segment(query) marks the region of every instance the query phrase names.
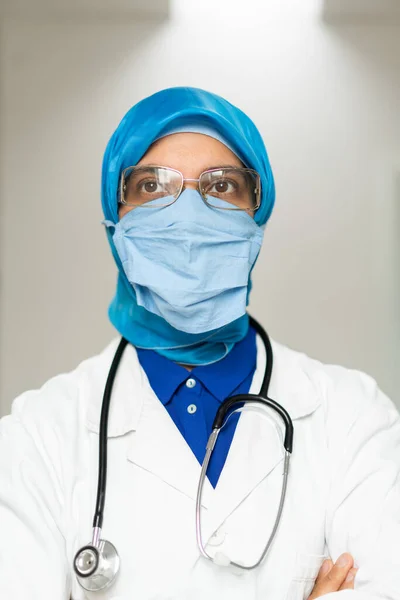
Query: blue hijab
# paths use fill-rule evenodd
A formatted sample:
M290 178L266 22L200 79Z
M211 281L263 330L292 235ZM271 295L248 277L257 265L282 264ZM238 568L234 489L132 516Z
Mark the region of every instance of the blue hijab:
M102 171L102 205L105 219L118 222L117 192L121 173L124 168L134 165L140 160L154 141L173 128L182 128L195 124L212 128L224 138L235 153L248 168L253 168L260 174L262 191L261 204L255 215L256 224L264 225L271 215L275 198L274 180L265 147L259 132L253 122L240 110L221 97L201 89L185 87L177 87L163 90L137 103L127 112L109 141L104 155ZM231 350L234 344L244 338L248 330L249 323L247 314L219 329L203 334L189 334L175 329L160 317L137 305L135 291L127 279L112 240L112 235L107 228L107 236L119 271L116 294L109 308L109 318L120 334L136 347L152 349L175 362L192 365L205 365L220 360ZM251 281L249 277L249 292L251 288Z

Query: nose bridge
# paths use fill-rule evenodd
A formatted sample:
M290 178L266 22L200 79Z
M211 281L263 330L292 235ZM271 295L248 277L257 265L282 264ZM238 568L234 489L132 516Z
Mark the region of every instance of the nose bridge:
M181 191L178 197L186 190L190 190L197 191L202 200L204 201L204 198L202 193L201 192L200 187L200 183L199 185L200 179L198 178L183 178L183 183Z
M183 189L191 189L198 190L199 188L199 183L200 179L198 177L197 179L191 178L184 178L183 181ZM190 182L188 186L186 182Z

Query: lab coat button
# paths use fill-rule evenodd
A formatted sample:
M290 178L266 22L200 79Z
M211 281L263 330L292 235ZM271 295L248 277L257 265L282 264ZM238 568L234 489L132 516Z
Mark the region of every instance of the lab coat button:
M192 378L189 378L186 382L186 386L189 388L194 388L196 385L196 380Z
M222 544L225 541L226 535L225 531L217 530L210 538L207 543L211 546L218 546Z

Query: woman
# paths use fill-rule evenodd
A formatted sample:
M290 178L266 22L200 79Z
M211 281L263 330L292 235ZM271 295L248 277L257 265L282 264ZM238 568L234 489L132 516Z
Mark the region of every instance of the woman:
M127 113L108 144L103 163L103 207L107 234L119 271L116 295L110 307L109 318L128 344L124 349L116 339L101 354L82 363L74 372L51 379L38 391L25 393L13 403L12 415L1 420L0 462L0 597L10 600L156 599L297 600L327 595L333 600L350 590L354 600L400 599L400 422L397 410L367 375L325 365L272 342L273 361L245 311L251 286L250 277L274 203L274 183L265 148L257 129L245 114L218 96L192 88L173 88L144 99ZM289 412L295 433L284 507L275 537L261 565L246 571L259 560L273 531L281 495L284 463L283 422L271 408L234 414L220 433L208 470L201 501L201 538L210 560L201 555L196 541L195 504L200 468L215 414L225 397L248 393L258 394L267 368L273 368L269 395ZM92 546L80 554L80 548L92 542L92 524L97 488L100 417L104 387L118 346L123 354L114 379L108 423L107 493L103 524L96 511L95 526L102 526L101 537L119 549L120 569L108 588L86 576L99 558Z

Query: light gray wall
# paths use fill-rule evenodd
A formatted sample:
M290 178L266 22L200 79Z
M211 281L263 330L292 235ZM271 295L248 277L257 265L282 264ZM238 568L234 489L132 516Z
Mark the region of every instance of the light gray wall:
M112 2L106 0L2 0L0 6L0 14L3 16L27 16L31 19L34 17L41 19L49 16L60 16L64 18L67 16L73 16L82 19L82 17L97 18L101 17L125 19L127 18L136 19L145 17L156 18L164 18L168 16L169 12L169 0L113 0Z
M360 23L392 23L395 21L400 22L400 0L322 0L324 17L328 20L339 21L350 21Z
M321 21L318 0L295 3L288 0L248 1L244 12L242 0L203 0L201 4L176 0L171 3L171 18L164 23L44 18L3 20L0 45L1 89L0 115L1 137L1 195L0 388L1 410L7 413L12 398L23 390L41 385L51 375L73 368L80 360L100 350L114 334L105 314L115 286L115 270L102 228L99 197L101 158L109 137L126 110L144 96L168 85L193 85L219 92L248 112L259 126L268 147L277 182L277 204L254 276L251 309L276 339L325 360L361 368L375 376L383 388L400 404L399 244L400 162L400 28L392 26L329 25Z

